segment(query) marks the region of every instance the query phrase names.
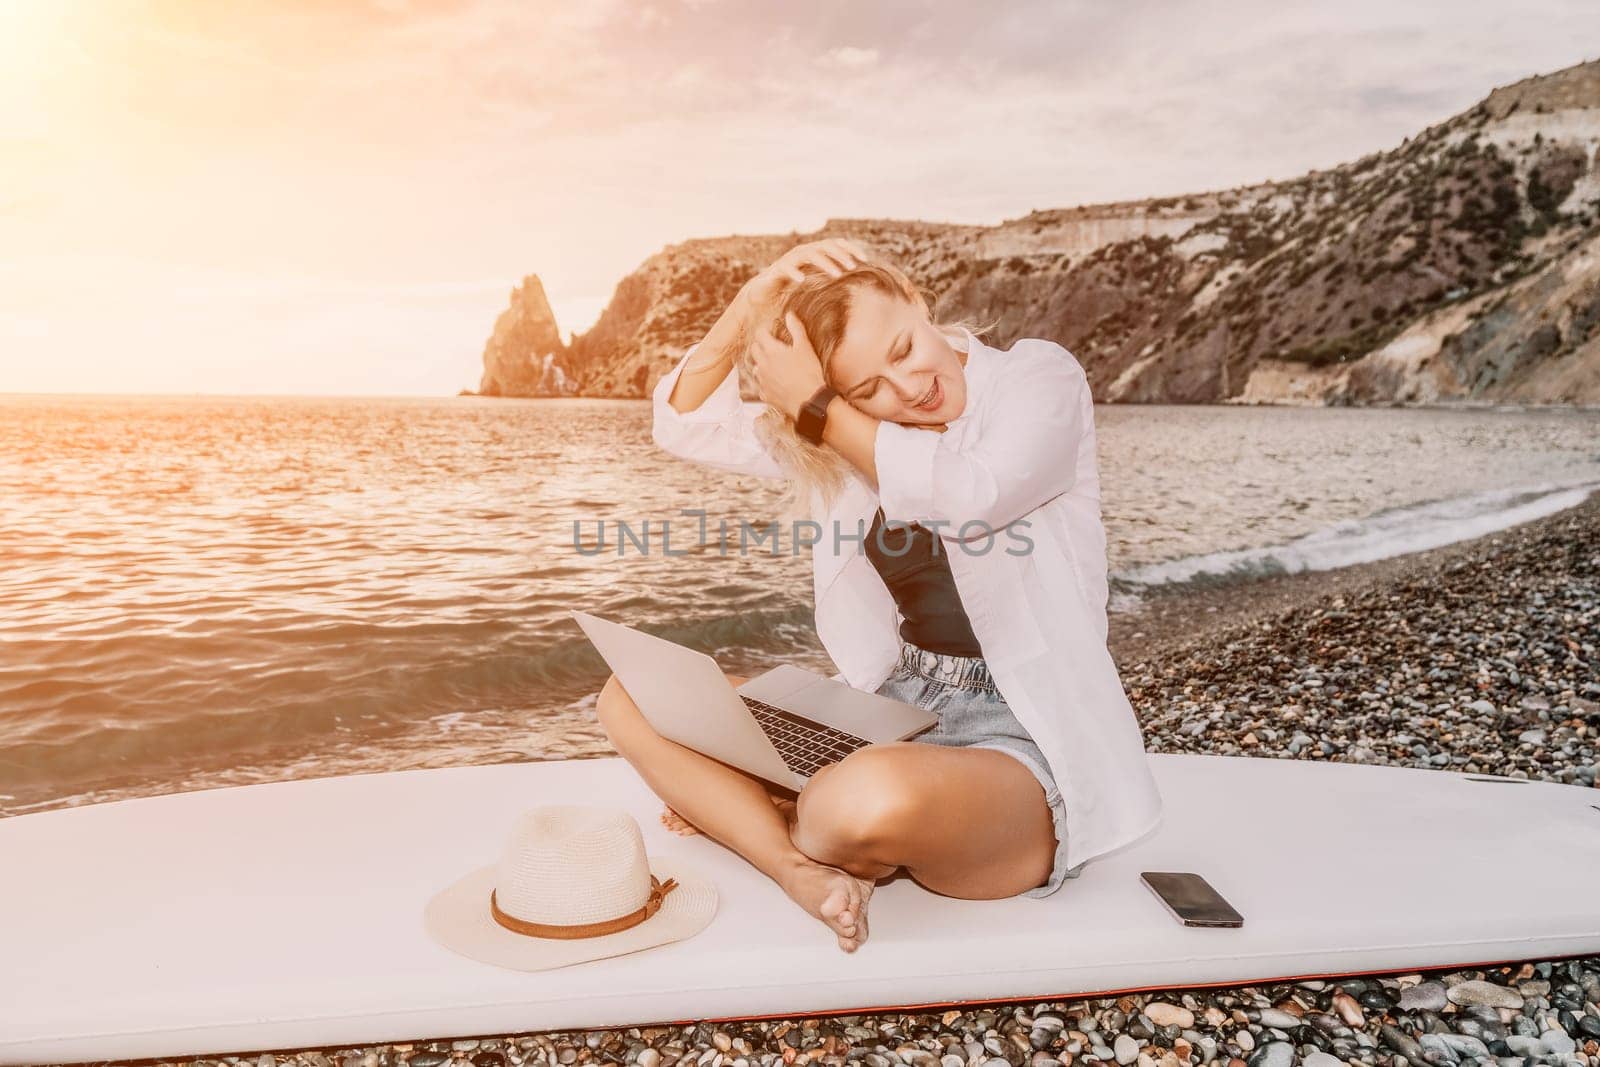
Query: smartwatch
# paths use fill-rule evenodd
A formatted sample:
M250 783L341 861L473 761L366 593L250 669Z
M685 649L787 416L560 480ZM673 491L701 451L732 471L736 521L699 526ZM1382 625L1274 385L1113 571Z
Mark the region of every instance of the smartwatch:
M795 421L796 431L799 435L814 444L821 445L828 406L832 398L840 394L830 386L824 383L801 407Z

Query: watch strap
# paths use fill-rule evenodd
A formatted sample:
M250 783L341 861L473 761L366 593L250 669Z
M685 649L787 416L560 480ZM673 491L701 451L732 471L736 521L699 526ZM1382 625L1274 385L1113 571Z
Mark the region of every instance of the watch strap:
M803 404L796 418L796 432L802 437L814 444L821 444L827 413L827 408L832 398L840 394L829 385L824 384Z

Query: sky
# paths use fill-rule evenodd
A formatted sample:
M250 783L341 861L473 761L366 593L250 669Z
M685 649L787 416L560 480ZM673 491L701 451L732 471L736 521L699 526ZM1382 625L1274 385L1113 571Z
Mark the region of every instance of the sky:
M988 225L1038 209L1199 191L1294 176L1392 146L1482 99L1493 87L1600 56L1600 6L1590 0L1298 3L1040 2L920 3L627 0L228 0L0 0L0 392L447 395L478 384L483 346L514 285L531 272L541 276L564 336L589 328L622 278L662 247L693 237L807 231L834 217L888 217Z

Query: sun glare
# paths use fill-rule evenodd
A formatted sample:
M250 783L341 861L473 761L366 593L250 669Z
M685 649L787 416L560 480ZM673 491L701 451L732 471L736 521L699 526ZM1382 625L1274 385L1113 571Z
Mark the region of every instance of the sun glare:
M7 88L0 96L0 108L23 105L44 75L63 62L71 4L49 0L0 0L0 84Z

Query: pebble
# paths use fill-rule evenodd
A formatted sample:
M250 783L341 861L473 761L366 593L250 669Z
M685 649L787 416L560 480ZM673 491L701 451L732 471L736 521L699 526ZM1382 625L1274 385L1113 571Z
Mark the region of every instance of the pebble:
M1358 1001L1345 992L1341 990L1334 993L1332 999L1332 1005L1342 1021L1349 1027L1361 1027L1365 1025L1365 1018L1364 1013Z
M1264 1026L1285 1029L1292 1029L1301 1025L1301 1019L1293 1014L1273 1008L1264 1008L1259 1010L1258 1021Z
M1130 1064L1138 1058L1139 1050L1139 1043L1131 1036L1124 1033L1117 1036L1113 1045L1113 1050L1116 1061L1120 1064Z
M1562 1030L1545 1030L1540 1036L1540 1043L1550 1054L1559 1055L1573 1053L1576 1049L1576 1041Z
M1520 1055L1526 1057L1537 1057L1545 1054L1545 1047L1539 1039L1528 1035L1516 1034L1512 1034L1503 1039L1508 1048Z
M1514 1009L1522 1009L1524 1001L1520 995L1505 987L1484 981L1469 980L1450 987L1446 993L1449 1001L1458 1005L1481 1005L1491 1007Z
M1144 1014L1158 1027L1173 1026L1188 1028L1194 1026L1195 1018L1193 1012L1183 1007L1160 1001L1156 1001L1145 1005Z
M1258 1046L1247 1060L1248 1067L1291 1067L1295 1060L1295 1050L1293 1045L1284 1041L1271 1041Z
M1447 990L1441 981L1424 982L1402 992L1399 1003L1401 1010L1406 1012L1429 1011L1443 1011L1449 1002Z
M1424 1062L1422 1050L1416 1039L1388 1023L1381 1023L1380 1032L1383 1043L1398 1052L1413 1064L1420 1064Z
M1470 1035L1446 1033L1426 1033L1421 1036L1419 1043L1425 1050L1432 1048L1443 1049L1456 1056L1472 1056L1485 1059L1490 1055L1490 1051L1484 1042Z

